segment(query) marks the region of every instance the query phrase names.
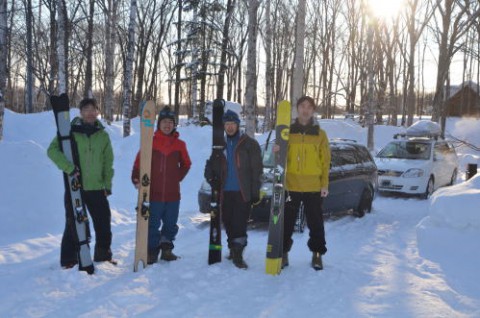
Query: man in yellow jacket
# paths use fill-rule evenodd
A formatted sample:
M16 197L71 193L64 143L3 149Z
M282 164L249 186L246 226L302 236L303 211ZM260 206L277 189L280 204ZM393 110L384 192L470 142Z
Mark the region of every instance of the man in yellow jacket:
M284 239L284 254L282 262L282 268L288 265L288 253L293 243L292 236L296 218L301 203L303 203L309 234L308 246L312 253L312 267L316 270L323 270L322 256L327 251L325 238L324 223L322 209L322 200L328 195L329 173L331 156L328 139L325 131L320 128L313 117L316 106L312 97L304 96L297 101L297 108L298 116L290 128L290 133L288 145L286 176Z

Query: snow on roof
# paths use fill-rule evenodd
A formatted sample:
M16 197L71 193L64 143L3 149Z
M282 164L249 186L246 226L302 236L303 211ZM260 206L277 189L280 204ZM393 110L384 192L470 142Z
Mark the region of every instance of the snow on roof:
M446 85L444 89L445 91L445 96L446 98L450 98L457 94L461 89L465 87L469 87L475 92L478 94L480 94L479 88L478 84L470 80L471 81L466 81L459 85L452 85L449 87L449 91L447 93L447 89Z
M407 136L412 137L426 137L439 136L441 133L441 128L439 124L435 122L428 120L419 120L406 129L406 134Z

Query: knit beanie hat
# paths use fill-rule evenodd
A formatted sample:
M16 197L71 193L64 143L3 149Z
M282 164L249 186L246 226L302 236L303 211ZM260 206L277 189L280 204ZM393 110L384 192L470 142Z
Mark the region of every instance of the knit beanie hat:
M222 122L225 124L227 122L234 122L238 125L240 124L240 120L238 114L235 112L229 109L224 114L222 118Z
M169 106L166 106L160 111L158 121L160 122L161 120L166 118L171 119L175 122L175 114L171 109Z

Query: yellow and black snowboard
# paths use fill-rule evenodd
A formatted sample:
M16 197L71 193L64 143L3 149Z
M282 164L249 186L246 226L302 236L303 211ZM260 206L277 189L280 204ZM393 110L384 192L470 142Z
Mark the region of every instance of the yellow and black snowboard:
M266 260L266 274L276 275L281 272L281 268L283 252L283 239L284 217L284 195L285 191L284 186L288 143L291 118L291 105L289 101L282 100L278 105L277 109L276 124L275 128L276 136L276 143L279 147L279 151L275 153L275 163L270 215L267 249Z

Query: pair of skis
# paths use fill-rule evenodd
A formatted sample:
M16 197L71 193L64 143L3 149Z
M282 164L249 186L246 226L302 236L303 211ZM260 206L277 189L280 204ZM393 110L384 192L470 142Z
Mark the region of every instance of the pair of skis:
M276 128L276 144L280 146L280 150L275 153L274 183L273 185L267 249L266 262L266 274L276 275L281 272L281 268L283 252L284 202L284 188L287 148L291 118L291 104L287 101L281 101L277 107ZM211 213L209 251L208 263L213 264L221 261L221 204L220 200L221 186L221 182L217 182L212 188L211 205ZM224 110L224 100L216 99L213 104L212 154L210 158L212 166L220 170L223 153L225 146L222 118ZM214 173L220 177L222 172L218 171Z

